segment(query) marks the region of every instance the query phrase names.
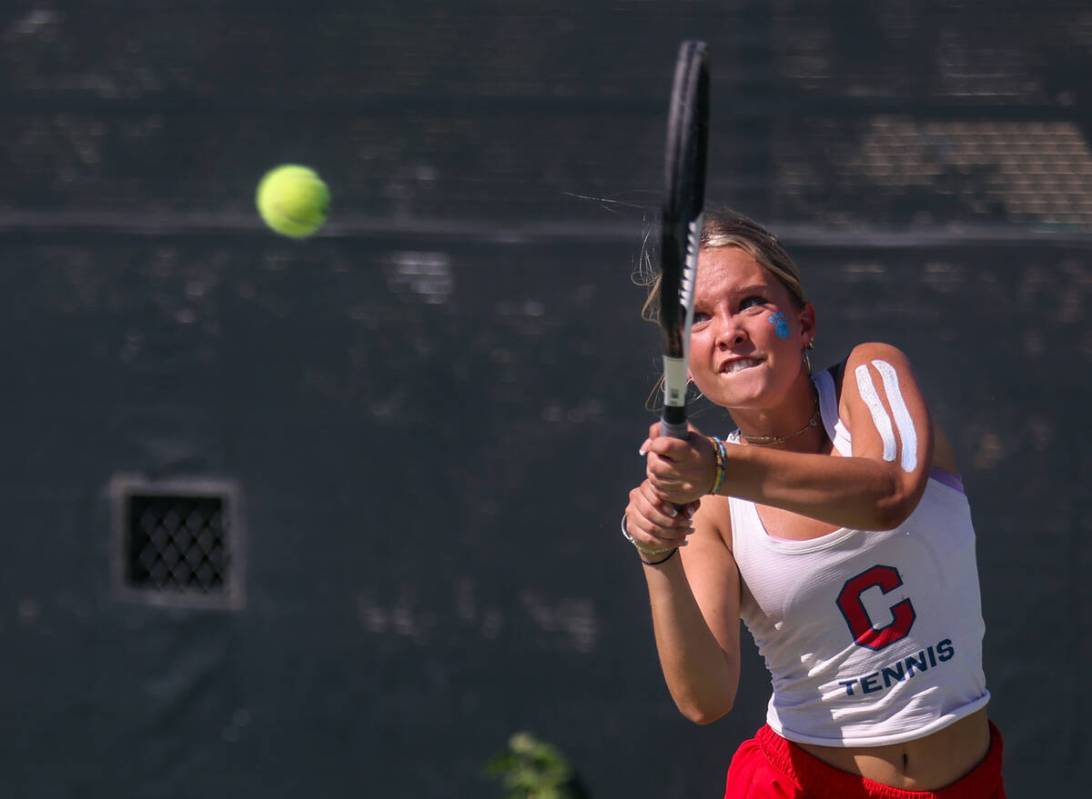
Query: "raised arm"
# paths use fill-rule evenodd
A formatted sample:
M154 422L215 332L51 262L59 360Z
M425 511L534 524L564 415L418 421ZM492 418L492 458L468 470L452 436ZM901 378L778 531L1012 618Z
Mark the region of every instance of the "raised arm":
M925 488L933 449L933 428L929 413L906 356L890 344L869 343L856 346L847 362L838 412L852 435L852 457L834 457L753 446L730 446L726 476L719 492L791 511L835 525L868 530L887 530L898 526L912 513ZM647 444L650 454L647 474L658 492L674 502L688 502L710 489L714 459L712 446L704 436L695 435L688 441L655 437Z
M691 522L693 529L679 550L680 555L656 565L645 565L657 651L668 689L681 713L695 723L708 724L727 714L733 706L739 681L740 583L738 571L729 546L727 504L723 498L705 497ZM661 502L647 480L631 493L625 520L630 533L640 545L656 548L679 543L678 532L685 522L669 516L671 506Z

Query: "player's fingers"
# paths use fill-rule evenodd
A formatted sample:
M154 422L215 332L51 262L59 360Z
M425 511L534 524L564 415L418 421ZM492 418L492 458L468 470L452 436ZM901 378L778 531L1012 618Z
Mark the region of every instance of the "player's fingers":
M648 503L649 510L643 512L647 519L656 521L661 530L656 533L665 540L676 541L683 540L694 532L692 513L687 505L677 505L667 500L647 482L642 487L643 500Z
M657 455L653 454L649 456L646 465L646 472L650 479L663 480L672 480L677 474L674 464Z
M693 527L688 524L684 527L666 526L658 524L635 509L627 518L628 529L631 535L640 543L655 546L678 546L685 545L687 536L693 532Z
M664 436L648 442L647 452L653 453L669 460L680 460L686 457L686 455L694 449L688 441Z
M667 496L660 498L659 502L665 513L671 514L674 511L676 519L685 520L687 524L693 517L699 502L676 503Z
M626 510L626 532L640 546L654 549L685 545L687 535L693 530L689 526L684 528L671 526L672 519L664 514L652 503L648 501L649 492L641 487L630 492L630 502Z
M680 479L682 475L689 471L688 461L684 459L676 459L655 453L649 453L646 462L646 469L650 470L662 479Z
M651 454L646 463L646 475L660 491L676 491L692 492L695 488L695 482L703 476L703 472L697 467L684 463L676 463ZM689 498L683 502L691 502Z
M677 476L659 477L650 473L647 478L649 482L667 503L678 506L684 506L694 499L694 488L687 482Z
M662 530L676 530L689 525L685 518L673 517L651 506L646 506L638 510L642 517L649 525Z
M655 477L650 475L647 480L652 487L656 490L658 494L662 496L666 499L674 495L675 491L674 487L662 481Z
M663 501L649 484L646 491L638 491L636 496L632 497L632 502L640 514L651 523L663 528L685 528L690 526L690 516L684 511L680 512L673 504Z
M666 508L674 509L687 518L692 518L700 507L701 501L688 498L681 502L674 499L675 489L665 490L656 487L651 480L647 480L641 486L642 490L647 487L646 495L650 501ZM666 514L671 512L665 509Z

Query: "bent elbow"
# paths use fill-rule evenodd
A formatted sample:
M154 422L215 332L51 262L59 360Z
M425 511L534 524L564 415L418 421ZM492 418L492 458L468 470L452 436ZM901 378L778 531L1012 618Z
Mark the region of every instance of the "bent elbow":
M730 713L731 708L729 707L719 712L707 714L701 714L689 718L690 721L699 726L706 726L712 724Z
M875 503L873 514L874 518L871 523L876 531L885 531L894 529L900 526L913 514L924 491L924 485L909 485L896 479L884 492L882 497Z
M874 520L870 526L877 531L885 531L892 530L902 525L913 512L914 506L905 500L897 498L893 498L877 504L874 513Z
M678 704L678 708L683 716L688 720L697 725L704 726L714 723L727 715L732 709L732 701L728 701L715 705L688 705Z

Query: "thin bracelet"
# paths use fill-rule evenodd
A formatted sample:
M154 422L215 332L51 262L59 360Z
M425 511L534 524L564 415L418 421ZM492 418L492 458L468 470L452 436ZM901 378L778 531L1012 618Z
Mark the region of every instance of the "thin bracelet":
M643 564L652 566L655 565L659 565L669 560L678 552L678 547L672 548L668 554L660 560L652 561L648 561L643 558L639 558Z
M676 548L645 549L630 535L626 526L626 517L624 513L621 518L620 525L621 532L623 536L638 552L639 559L647 565L655 565L666 561L678 549ZM648 555L653 557L666 553L670 553L660 561L648 561L644 559L643 555Z

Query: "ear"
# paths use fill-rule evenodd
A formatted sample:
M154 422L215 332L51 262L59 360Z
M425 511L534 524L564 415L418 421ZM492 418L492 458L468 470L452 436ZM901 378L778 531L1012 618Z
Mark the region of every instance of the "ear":
M799 312L798 318L800 326L801 345L805 348L814 341L816 333L816 315L814 307L809 301Z

